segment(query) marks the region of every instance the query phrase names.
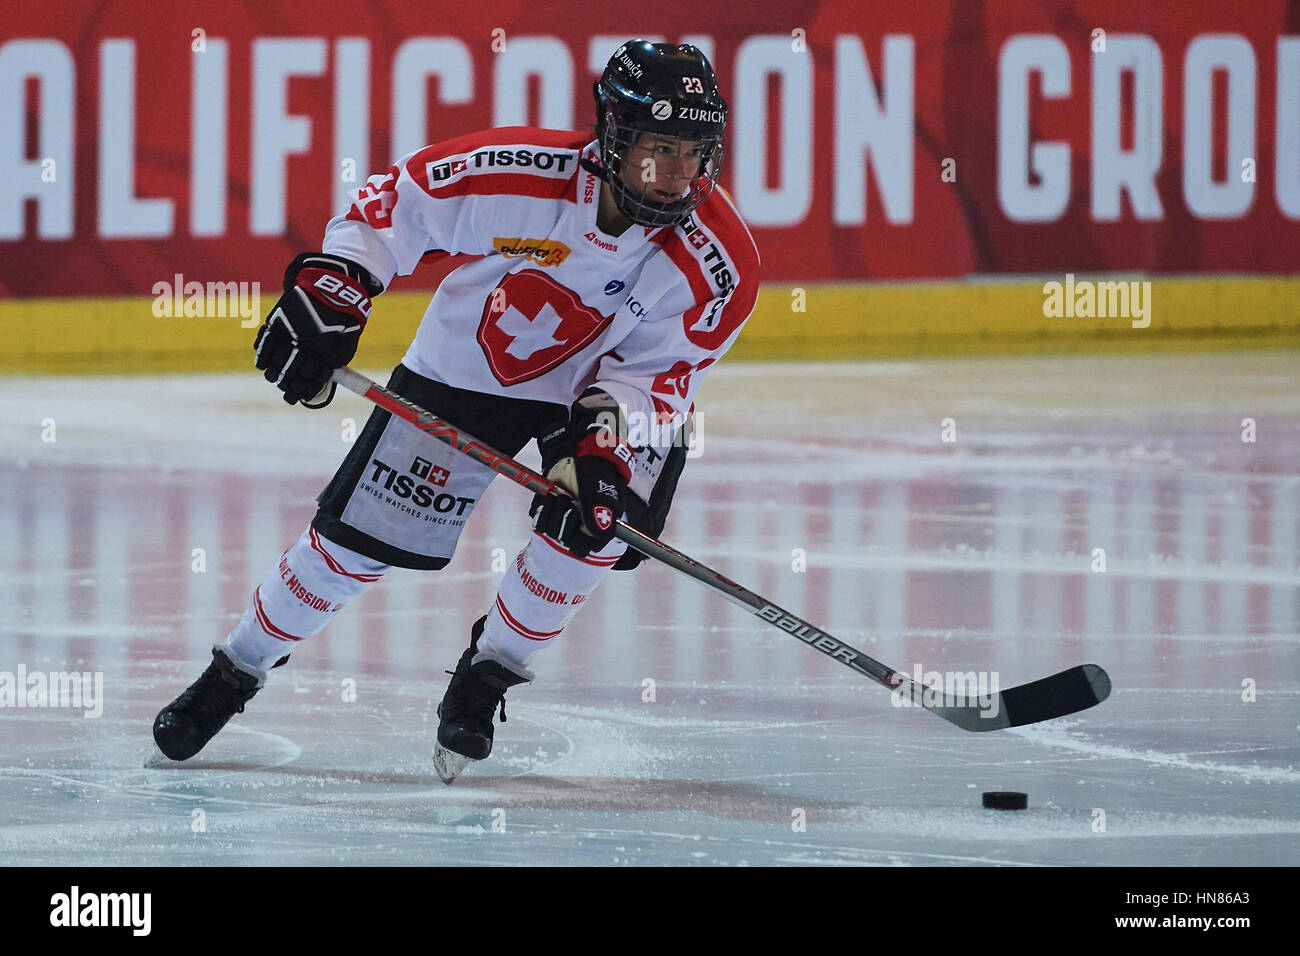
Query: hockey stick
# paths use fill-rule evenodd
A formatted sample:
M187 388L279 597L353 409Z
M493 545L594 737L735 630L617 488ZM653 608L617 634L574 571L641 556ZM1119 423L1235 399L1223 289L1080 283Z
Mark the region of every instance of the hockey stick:
M697 561L621 521L615 521L615 536L640 552L698 580L727 599L828 656L964 730L976 732L996 730L1061 717L1097 705L1110 694L1111 684L1107 673L1096 664L1079 665L1030 683L1010 688L994 695L947 696L935 689L917 683ZM333 372L333 379L341 386L361 396L525 488L538 494L569 494L557 484L466 434L463 430L421 408L346 366Z

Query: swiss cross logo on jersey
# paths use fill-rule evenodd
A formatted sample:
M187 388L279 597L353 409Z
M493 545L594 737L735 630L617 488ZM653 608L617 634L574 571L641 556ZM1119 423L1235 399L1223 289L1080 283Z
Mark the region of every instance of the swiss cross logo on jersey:
M506 275L486 299L477 339L493 374L501 384L509 386L538 377L554 369L596 339L612 320L582 303L576 294L538 270L527 269Z

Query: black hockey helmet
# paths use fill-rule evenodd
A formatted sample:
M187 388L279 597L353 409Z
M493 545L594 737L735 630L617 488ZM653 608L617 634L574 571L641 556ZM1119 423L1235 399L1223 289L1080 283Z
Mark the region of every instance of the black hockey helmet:
M715 186L723 158L723 136L729 107L720 94L714 71L702 51L691 45L676 46L637 39L625 43L613 54L594 90L602 167L600 174L609 184L618 209L634 222L646 226L666 226L682 220L703 202ZM688 183L683 181L680 198L658 202L647 193L645 184L656 180L655 167L647 162L643 167L627 163L628 154L645 133L688 142L682 145L698 153L698 165Z

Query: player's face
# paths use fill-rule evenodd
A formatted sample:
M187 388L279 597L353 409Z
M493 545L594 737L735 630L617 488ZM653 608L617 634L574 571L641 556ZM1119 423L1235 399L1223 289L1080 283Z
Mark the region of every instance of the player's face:
M642 133L624 158L623 182L633 194L639 191L644 198L656 203L664 203L683 198L689 192L692 182L699 174L705 147L698 141L651 133Z

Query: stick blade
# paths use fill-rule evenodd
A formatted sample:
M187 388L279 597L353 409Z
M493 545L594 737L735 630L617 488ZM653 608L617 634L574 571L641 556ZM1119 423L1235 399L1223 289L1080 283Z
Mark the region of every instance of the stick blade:
M1096 664L1083 664L1032 682L1007 689L999 694L997 707L962 706L958 707L931 706L927 709L958 727L971 732L986 732L1059 718L1094 706L1106 699L1111 691L1111 681L1105 670Z

